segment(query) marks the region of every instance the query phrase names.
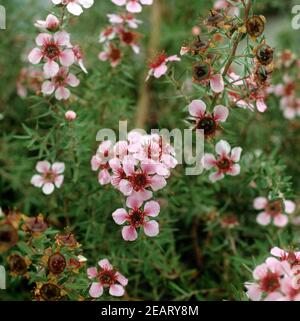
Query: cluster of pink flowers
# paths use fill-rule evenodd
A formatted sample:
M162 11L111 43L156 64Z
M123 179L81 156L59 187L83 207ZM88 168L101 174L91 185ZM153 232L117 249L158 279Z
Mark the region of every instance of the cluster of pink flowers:
M174 148L169 144L165 143L161 136L157 134L143 135L137 131L133 131L128 134L128 140L120 141L114 144L110 141L105 141L100 144L96 154L92 157L91 162L92 170L99 171L98 176L98 180L101 185L110 184L120 191L127 199L126 204L129 210L123 209L117 209L113 214L113 218L116 223L120 225L127 224L123 228L122 235L125 240L132 241L137 238L137 234L136 229L143 227L145 234L149 236L154 236L158 234L159 230L158 224L153 220L149 220L149 217L155 217L159 214L160 208L159 204L155 201L148 201L153 197L153 193L165 187L167 183L166 180L170 175L170 171L177 165ZM143 205L146 200L147 202Z
M17 93L21 98L25 98L27 96L28 92L34 92L35 94L39 94L41 89L41 83L42 85L44 79L43 74L41 71L37 70L30 66L29 68L22 68L17 79L16 88L17 86Z
M293 119L300 115L300 97L298 96L300 75L299 71L300 63L300 59L297 59L295 54L288 50L284 50L279 56L276 62L277 69L283 72L282 82L272 87L270 91L274 93L278 97L280 97L280 107L283 112L284 117L287 119Z
M80 82L78 78L68 70L74 64L76 64L86 73L87 71L83 63L83 56L80 47L77 45L72 45L70 41L70 34L64 30L61 30L64 17L63 13L61 20L55 14L49 14L46 18L46 20L37 20L35 26L42 31L36 38L36 47L32 49L28 56L29 63L36 65L43 63L43 73L44 81L41 87L41 92L45 95L54 95L57 100L66 100L70 98L71 93L68 87L77 87ZM82 14L82 7L87 8L91 7L93 4L93 0L52 0L53 4L65 7L71 14L78 15Z
M288 223L288 216L285 214L292 214L295 210L296 206L295 203L290 200L278 200L270 201L265 197L258 197L254 199L253 206L257 210L263 210L258 215L256 219L257 223L264 226L268 225L272 222L275 226L280 227L285 227Z
M132 0L128 1L124 0L112 0L113 3L119 6L126 6L126 11L119 14L108 14L109 25L105 29L101 31L99 38L99 42L103 45L103 49L98 56L101 61L109 61L112 67L118 66L122 59L123 54L122 47L130 47L136 55L140 53L138 41L141 35L133 30L136 30L143 21L136 19L135 14L142 11L142 5L151 5L154 0Z
M267 258L265 262L256 267L253 272L253 282L246 282L245 286L247 289L247 296L253 301L300 301L300 252L290 251L286 251L277 247L275 247L271 249L272 256Z

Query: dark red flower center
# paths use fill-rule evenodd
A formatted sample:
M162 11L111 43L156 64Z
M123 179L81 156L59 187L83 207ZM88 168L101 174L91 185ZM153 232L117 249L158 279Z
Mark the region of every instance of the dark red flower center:
M60 49L58 45L55 42L51 41L49 42L48 42L43 46L42 51L44 55L45 56L50 59L55 59L55 58L59 57L60 53Z
M144 219L145 215L143 211L139 209L134 209L129 213L129 217L130 225L134 227L135 228L137 228L143 225L144 223Z
M269 293L274 291L280 287L279 278L279 277L277 274L270 271L269 271L265 277L261 279L260 284L261 289L265 292Z
M269 215L273 216L273 217L278 215L282 213L282 203L279 199L278 201L271 202L267 205L266 210L266 211Z
M60 299L61 297L61 293L60 289L57 285L49 283L45 283L47 284L43 284L40 290L41 297L46 301L56 301Z
M212 116L210 115L206 115L198 121L197 125L197 129L200 129L204 131L204 135L207 136L213 135L215 132L218 126L216 122Z
M112 61L116 61L120 59L121 57L121 52L118 48L111 46L110 49L109 53L109 57Z
M58 253L55 253L51 255L48 260L48 267L49 271L56 275L59 274L61 274L64 270L66 266L66 260L64 256L62 254Z
M208 64L198 63L193 65L193 77L194 81L202 81L208 79L210 75L210 68Z
M8 258L9 268L10 266L10 271L18 274L21 275L25 274L27 271L27 266L25 261L24 258L17 254L13 254Z
M133 43L134 42L134 38L135 38L133 33L132 32L128 32L124 31L121 33L122 41L125 43L129 45Z
M164 63L166 62L167 56L164 52L160 54L154 59L154 60L149 63L149 67L152 69L154 69L158 67Z
M99 272L98 276L99 280L102 285L107 285L109 286L116 283L117 279L116 271L112 269L112 270L105 269L100 272Z
M132 185L133 185L133 189L138 192L139 191L143 190L148 185L149 181L148 177L145 173L141 172L137 172L139 173L134 173L129 179Z
M227 171L231 168L232 164L232 160L231 160L225 156L221 157L217 162L217 164L218 168L223 172L226 172Z

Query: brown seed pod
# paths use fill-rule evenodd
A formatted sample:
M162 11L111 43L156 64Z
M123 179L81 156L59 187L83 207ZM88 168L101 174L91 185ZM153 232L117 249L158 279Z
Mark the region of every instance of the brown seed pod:
M64 270L66 266L66 260L64 256L62 254L58 253L55 253L51 255L48 260L48 268L50 272L56 275L62 273Z
M207 63L203 63L197 62L193 64L192 74L193 72L193 81L197 83L200 83L204 80L209 79L210 75L210 67Z
M7 260L8 260L9 268L12 273L18 275L24 275L27 271L28 270L27 267L26 260L21 256L17 254L13 254L9 256Z
M256 48L256 57L259 62L260 63L266 66L272 63L274 54L274 50L269 46L263 43Z
M57 301L61 299L61 289L56 285L52 283L44 283L39 290L39 293L43 300L48 301Z
M18 239L18 233L14 226L8 222L5 221L0 223L0 253L2 253L6 251L12 247L17 243Z
M224 16L220 13L214 10L211 10L210 12L210 16L206 19L206 23L207 25L216 27L220 22L224 21Z
M247 33L252 37L257 37L261 36L264 31L265 27L265 20L264 16L261 16L255 15L251 17L246 21L246 25Z
M200 39L200 37L199 37L194 41L193 41L190 47L190 48L192 55L196 55L198 54L206 51L208 47L209 43L207 41Z

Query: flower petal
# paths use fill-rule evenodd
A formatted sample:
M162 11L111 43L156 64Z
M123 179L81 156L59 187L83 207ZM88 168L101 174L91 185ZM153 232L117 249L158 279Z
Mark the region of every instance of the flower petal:
M123 286L116 284L112 284L114 285L111 285L109 289L109 293L110 295L119 297L124 295L125 291L123 287Z
M263 197L258 197L254 199L253 206L256 210L260 210L265 208L267 206L268 202L267 198Z
M48 172L50 170L51 166L51 164L47 161L39 161L36 165L36 169L39 173L43 173L43 174Z
M44 194L49 195L54 191L54 184L52 183L45 183L42 189L42 190Z
M213 111L215 121L225 122L229 114L229 111L227 107L220 105L218 105L214 107L214 113Z
M113 220L114 220L116 224L121 225L125 223L127 221L128 215L125 209L124 208L120 208L116 210L112 213Z
M143 226L144 230L144 232L147 236L152 237L157 236L159 233L159 225L156 221L152 220L151 221L145 222Z
M223 78L221 74L217 74L212 76L211 75L210 81L210 85L213 92L217 93L221 93L224 89L224 82Z
M154 201L149 201L148 203L147 201L144 207L144 213L148 216L155 217L159 214L160 210L160 206L158 202Z
M201 118L204 114L206 110L206 104L201 100L193 100L189 106L188 105L190 115L196 117Z
M124 240L128 241L132 241L136 240L138 236L135 228L130 226L124 226L122 230L122 235Z
M98 282L93 282L89 290L89 293L91 297L96 298L100 297L103 293L103 289L102 285Z
M257 215L256 219L257 223L259 223L261 225L265 226L269 224L270 224L271 220L271 216L264 212L263 212L258 215Z
M228 142L224 140L220 140L216 145L215 147L216 153L222 156L224 155L228 155L230 152L231 148Z

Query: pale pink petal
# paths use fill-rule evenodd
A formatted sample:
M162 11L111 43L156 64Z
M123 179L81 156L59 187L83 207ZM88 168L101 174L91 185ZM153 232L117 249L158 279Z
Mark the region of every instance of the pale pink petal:
M128 219L128 215L125 209L121 208L120 208L115 211L114 211L112 215L113 219L114 220L116 224L120 225L124 224L127 220Z
M89 278L91 279L97 277L98 273L97 268L95 267L91 267L87 269L87 273L88 277Z
M52 37L52 35L47 33L40 33L36 38L36 43L38 46L42 46L48 42L51 41Z
M130 226L124 226L122 230L122 235L124 240L129 241L133 241L137 239L138 235L135 228Z
M107 169L104 169L100 171L98 175L98 180L101 185L105 185L110 183L111 182L111 178L110 174Z
M43 94L47 95L51 95L55 90L55 84L54 86L53 82L49 81L44 81L46 82L43 82L41 90Z
M280 258L284 257L287 253L287 252L283 250L278 247L273 247L270 252L273 255L277 257L281 257Z
M209 175L209 180L214 183L215 182L224 178L224 174L220 172L215 172Z
M126 286L128 283L128 279L120 273L118 272L116 273L117 279L117 280L122 286Z
M48 60L45 64L43 68L45 75L47 78L51 78L55 76L56 76L59 71L59 66L56 62L52 60Z
M267 274L269 270L268 265L264 263L259 265L254 269L253 274L254 279L259 280L264 278Z
M73 51L71 49L67 49L67 50L62 51L59 57L60 63L64 66L68 67L72 65L75 61L75 57Z
M149 160L148 159L144 161L141 164L142 171L146 174L152 174L156 173L156 169L157 165Z
M206 153L203 158L203 165L206 170L210 170L211 168L216 167L217 162L214 155L209 153Z
M206 104L201 100L193 100L189 106L188 105L190 115L196 117L201 118L204 114L206 110Z
M274 218L274 225L279 227L283 227L287 225L288 223L288 217L286 215L280 214L278 215Z
M133 189L133 187L131 183L129 181L122 179L119 184L119 188L122 193L126 196L128 196L132 193Z
M290 214L294 212L296 207L296 204L293 202L289 200L285 200L284 203L285 209L285 213Z
M128 207L134 209L140 208L143 202L141 199L134 197L129 197L131 198L127 198L126 205Z
M40 173L46 173L50 170L51 166L51 164L47 161L39 161L36 165L36 170Z
M79 16L83 11L82 7L78 4L73 2L70 2L67 6L67 10L72 14L76 16Z
M242 148L240 147L236 147L232 149L231 154L231 160L235 162L239 162L240 161L240 157L242 152Z
M241 169L239 164L236 164L232 165L228 171L225 173L231 176L235 176L240 174L240 171Z
M159 214L160 210L160 206L158 202L154 201L150 201L145 204L144 209L145 215L153 217L155 217Z
M151 188L154 190L152 191L157 191L165 187L167 183L166 182L165 178L162 176L158 175L154 175L151 179L151 184L150 182Z
M245 285L248 290L247 293L248 297L253 301L260 301L263 293L258 285L254 283L246 283Z
M170 56L165 60L168 61L172 62L177 61L181 61L181 58L176 55L171 55L173 56Z
M97 171L99 168L101 164L102 163L100 158L96 155L94 155L91 160L91 166L93 171Z
M102 285L98 282L93 282L89 290L89 293L91 297L96 298L100 297L103 293L103 289Z
M254 199L253 206L256 210L260 210L265 208L267 206L268 202L267 198L263 197L258 197Z
M64 175L59 175L55 177L54 182L55 186L58 188L60 188L64 180Z
M103 51L104 52L100 52L100 55L99 53L98 58L102 61L107 61L109 57L108 53Z
M98 264L102 269L111 270L113 269L113 267L110 263L108 259L103 259L99 261Z
M49 195L54 191L54 184L52 183L47 183L43 186L42 190L44 194Z
M158 67L154 68L154 72L153 74L155 78L159 78L164 75L167 71L167 69L168 69L166 64L164 63L162 64Z
M224 83L223 78L221 74L219 74L211 76L210 81L210 85L213 92L217 93L221 93L224 89Z
M56 174L60 174L64 172L65 170L65 164L62 162L55 162L54 164L53 162L52 168L53 172L58 173Z
M62 86L60 86L60 88L59 86L55 92L55 98L58 100L65 100L69 99L70 95L71 95L70 90Z
M69 74L66 80L67 83L72 87L77 87L80 83L79 79L74 75L73 74Z
M261 225L265 226L270 224L271 220L271 216L268 214L264 212L263 212L258 215L257 215L256 219L257 223L259 223Z
M41 59L42 59L43 55L41 50L37 48L35 48L29 53L28 58L29 62L33 64L36 64L40 63Z
M130 198L137 198L142 201L146 201L152 198L153 194L151 191L145 190L143 190L138 192L134 191L132 192L131 196L128 197Z
M113 3L119 6L122 6L126 4L126 0L111 0Z
M153 0L140 0L140 2L144 5L152 5L153 4Z
M119 171L117 170L121 169L121 163L119 159L117 158L111 158L113 159L109 160L109 165L113 170L114 171Z
M129 0L126 6L127 11L128 11L132 13L138 13L142 11L142 6L137 2L139 1L133 0Z
M225 122L229 114L229 111L227 107L220 105L218 105L214 107L214 113L213 111L214 117L214 118L216 121Z
M225 156L229 154L231 149L231 148L228 142L224 140L220 140L216 145L215 147L216 153L222 156Z
M126 157L123 162L123 168L127 176L129 176L133 174L135 170L134 167L135 169L135 160L129 157Z
M70 34L65 31L59 31L54 34L54 40L56 41L59 46L70 46Z
M152 220L151 221L145 222L143 226L144 230L144 232L147 236L152 237L157 236L159 233L159 225L156 221Z
M123 286L116 284L112 284L114 285L111 285L109 289L109 293L110 295L119 297L124 295L125 291L123 287Z
M261 100L257 100L256 103L257 108L259 112L265 112L267 110L267 106L264 101L265 100L259 99Z
M36 187L40 187L38 188L42 187L42 186L45 182L44 178L40 175L36 175L38 174L34 175L31 179L31 184L35 186Z

